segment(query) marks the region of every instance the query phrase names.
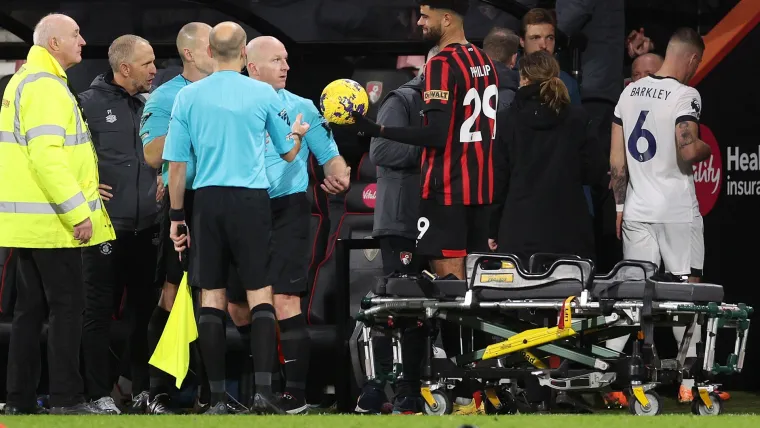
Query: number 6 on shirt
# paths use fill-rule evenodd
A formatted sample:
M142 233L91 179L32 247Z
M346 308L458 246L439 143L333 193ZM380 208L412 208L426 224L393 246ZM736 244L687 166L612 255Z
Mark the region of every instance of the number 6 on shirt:
M634 128L628 140L627 148L632 157L639 162L646 162L652 159L655 155L657 150L657 146L655 138L651 131L643 128L644 123L649 113L648 109L640 112L640 113ZM647 143L646 149L644 151L640 151L638 147L638 143L641 138L645 139Z
M472 114L464 120L460 129L460 143L482 141L482 135L480 131L472 132L472 129L475 124L477 119L481 112L481 108L485 116L495 121L496 119L496 109L491 105L491 99L495 99L493 105L498 106L498 87L495 85L489 85L483 92L483 100L481 101L480 96L476 88L471 88L467 93L463 101L464 105L471 105L474 101L474 106L472 110ZM492 131L491 139L495 139L496 129L495 124Z

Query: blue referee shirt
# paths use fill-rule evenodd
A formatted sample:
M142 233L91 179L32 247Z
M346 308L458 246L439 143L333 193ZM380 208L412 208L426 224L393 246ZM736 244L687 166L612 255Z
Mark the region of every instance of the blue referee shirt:
M291 162L284 161L277 152L276 148L272 147L271 138L267 137L266 156L266 171L270 184L269 192L270 198L275 198L306 191L309 181L307 165L310 152L314 154L319 164L323 165L331 159L339 155L337 146L327 122L311 100L296 95L282 88L278 93L280 100L284 103L287 113L288 125L290 125L290 119L296 117L299 113L303 114L302 122L308 122L310 126L295 160Z
M270 184L265 171L265 136L267 132L272 136L274 150L279 154L288 153L296 143L287 137L290 132L287 112L284 105L271 86L247 77L236 71L219 71L180 90L175 101L164 149L163 158L168 161L189 162L195 153L196 163L196 175L191 189L215 186L268 189Z
M178 92L183 88L191 83L185 79L182 75L179 75L166 82L154 90L144 107L141 121L140 134L141 139L144 146L156 139L167 134L173 105ZM186 188L190 190L195 173L195 165L194 158L187 162L186 184ZM165 185L168 185L169 176L168 171L168 162L164 162L162 166L162 177Z

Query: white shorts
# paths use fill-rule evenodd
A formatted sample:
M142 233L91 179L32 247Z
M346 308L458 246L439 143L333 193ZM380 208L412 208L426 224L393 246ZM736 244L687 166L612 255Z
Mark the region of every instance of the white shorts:
M696 276L701 277L704 263L705 248L703 227L703 219L701 215L694 217L691 227L691 260L692 276Z
M630 221L623 221L622 228L623 254L625 260L633 260L648 261L659 265L663 263L666 271L678 276L691 274L692 244L692 223L646 223Z

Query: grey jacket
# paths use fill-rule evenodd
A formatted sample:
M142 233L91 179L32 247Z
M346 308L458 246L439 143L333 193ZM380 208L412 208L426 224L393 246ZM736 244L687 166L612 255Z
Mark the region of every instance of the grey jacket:
M598 99L616 103L623 88L623 65L625 38L625 7L624 0L557 0L556 9L558 28L570 37L576 38L580 36L584 39L581 52L581 96L583 100Z
M374 218L373 236L399 236L416 240L420 197L420 159L422 151L420 147L400 143L383 138L372 138L369 155L372 163L377 166L377 195ZM387 95L378 112L377 123L389 126L423 126L421 91L424 87L424 80L422 76L418 76Z
M96 77L88 90L81 93L79 97L93 140L97 154L100 183L111 186L109 193L113 194L111 200L104 203L116 231L139 231L155 225L160 205L156 202L157 182L157 171L145 162L142 143L139 137L139 130L142 112L147 96L142 94L131 96L122 88L113 84L113 73L109 72Z
M508 108L512 103L515 97L516 92L519 87L519 74L517 70L514 70L508 67L504 63L494 61L494 65L499 79L498 98L498 111L500 112Z

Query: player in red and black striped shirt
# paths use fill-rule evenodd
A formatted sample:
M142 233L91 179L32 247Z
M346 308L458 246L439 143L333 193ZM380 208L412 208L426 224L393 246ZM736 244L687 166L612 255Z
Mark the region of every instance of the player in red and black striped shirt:
M433 269L440 277L452 273L462 280L465 276L464 258L468 252L487 251L487 206L493 201L493 172L492 153L496 138L496 111L498 104L498 78L493 63L483 51L466 40L463 27L463 18L467 13L469 2L465 0L419 0L421 17L419 23L426 39L437 43L442 50L427 63L425 71L424 112L426 126L388 128L379 126L356 114L359 131L370 136L379 136L403 143L424 147L421 168L421 200L418 227L417 253L430 257Z

